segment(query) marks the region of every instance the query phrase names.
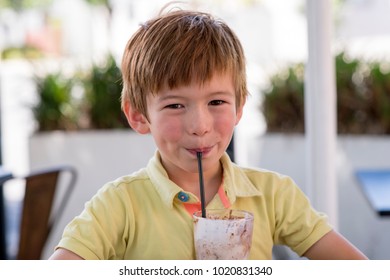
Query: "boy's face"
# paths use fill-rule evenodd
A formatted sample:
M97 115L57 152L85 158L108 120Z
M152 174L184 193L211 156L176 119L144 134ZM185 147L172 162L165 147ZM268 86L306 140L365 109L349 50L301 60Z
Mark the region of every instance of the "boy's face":
M201 151L203 155L203 167L205 171L219 168L219 159L225 151L231 139L235 125L239 122L242 114L242 108L236 108L236 97L233 82L230 75L214 75L212 79L203 85L193 83L173 89L165 88L156 95L147 96L148 121L144 116L137 116L142 119L142 125L131 126L139 132L144 133L151 133L160 152L163 165L169 174L180 174L197 173L197 152Z

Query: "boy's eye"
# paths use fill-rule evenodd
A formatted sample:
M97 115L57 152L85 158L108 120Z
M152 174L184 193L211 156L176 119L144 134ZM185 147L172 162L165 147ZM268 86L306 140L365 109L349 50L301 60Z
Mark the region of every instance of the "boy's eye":
M174 109L178 109L183 108L183 105L179 104L170 104L166 106L165 107L165 108Z
M210 105L217 106L217 105L221 105L225 103L225 101L221 100L214 100L210 102Z

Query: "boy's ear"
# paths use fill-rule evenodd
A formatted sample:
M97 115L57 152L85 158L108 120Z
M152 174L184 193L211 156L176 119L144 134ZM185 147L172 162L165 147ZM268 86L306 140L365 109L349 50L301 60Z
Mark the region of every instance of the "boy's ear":
M236 125L238 124L241 119L241 118L243 114L243 109L246 101L245 99L243 100L242 101L240 105L237 109L236 114Z
M149 123L147 119L143 114L136 110L134 110L130 104L130 102L126 101L124 105L124 113L126 117L128 122L132 129L141 134L146 134L150 132Z

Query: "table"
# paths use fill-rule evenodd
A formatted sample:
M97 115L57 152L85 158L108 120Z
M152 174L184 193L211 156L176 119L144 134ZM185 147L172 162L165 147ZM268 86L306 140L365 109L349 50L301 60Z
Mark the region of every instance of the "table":
M6 251L6 236L5 215L5 206L4 202L3 185L5 182L13 177L12 173L7 171L1 166L0 167L0 260L3 260L7 258Z
M372 208L376 211L379 216L390 216L390 170L359 170L355 173L358 180L360 184L359 184L364 194Z

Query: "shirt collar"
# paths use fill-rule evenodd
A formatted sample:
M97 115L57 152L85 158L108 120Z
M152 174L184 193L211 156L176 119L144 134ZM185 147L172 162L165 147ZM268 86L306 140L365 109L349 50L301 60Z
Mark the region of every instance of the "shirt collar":
M242 167L240 167L231 161L227 153L225 153L221 158L221 162L223 167L224 185L225 191L230 202L232 204L234 203L237 197L245 197L260 196L261 192L253 184L249 179Z
M243 170L235 164L231 162L230 158L226 153L221 157L221 162L223 167L224 187L226 194L231 204L233 204L237 197L248 197L261 195L261 193L252 183L248 178ZM162 165L160 153L157 150L153 158L152 157L147 166L147 172L153 185L163 201L169 208L173 208L173 202L175 198L183 189L169 179L167 172Z
M178 193L183 190L179 186L169 179L168 175L161 162L161 155L157 150L155 154L150 160L147 166L147 172L153 185L160 196L163 202L170 208L172 208L174 198L176 197Z

